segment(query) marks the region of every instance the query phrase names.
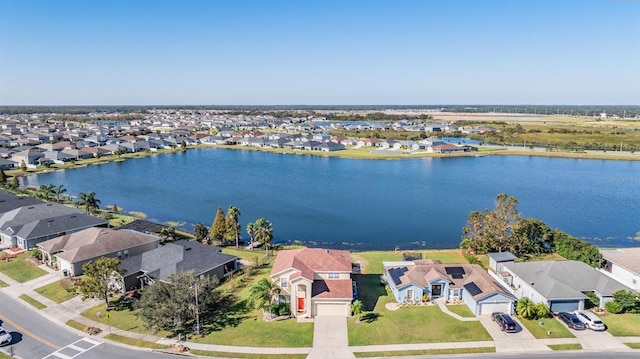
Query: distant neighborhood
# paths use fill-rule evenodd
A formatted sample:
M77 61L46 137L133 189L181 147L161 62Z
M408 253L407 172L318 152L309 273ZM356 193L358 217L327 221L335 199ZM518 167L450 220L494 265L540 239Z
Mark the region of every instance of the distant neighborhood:
M464 134L480 133L497 130L487 126L470 126L458 127L451 123L435 123L424 120L402 120L389 123L379 122L342 123L328 122L324 117L288 117L278 118L271 116L229 115L208 111L171 110L151 110L139 119L119 122L117 114L96 113L85 116L82 121L52 120L55 114L15 115L0 115L0 168L7 170L24 166L28 168L58 164L84 159L196 145L226 145L326 152L340 151L350 147L397 151L424 151L436 153L447 153L477 151L476 146L447 144L436 136L442 133L459 131ZM432 137L419 140L398 140L379 138L365 138L333 136L326 133L332 130L354 130L403 131L432 134ZM110 116L114 117L114 121L104 121ZM92 121L93 116L101 121Z

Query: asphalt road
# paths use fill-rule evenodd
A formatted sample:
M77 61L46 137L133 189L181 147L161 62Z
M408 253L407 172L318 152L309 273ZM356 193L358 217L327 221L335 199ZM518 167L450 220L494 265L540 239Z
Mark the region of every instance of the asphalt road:
M16 300L0 291L0 319L5 330L11 334L13 339L11 344L0 348L5 353L23 359L61 359L70 357L76 359L138 359L142 358L165 359L176 359L175 355L145 350L139 350L117 345L105 343L99 338L79 336L69 329L58 325L50 321L32 308L27 307L28 304Z

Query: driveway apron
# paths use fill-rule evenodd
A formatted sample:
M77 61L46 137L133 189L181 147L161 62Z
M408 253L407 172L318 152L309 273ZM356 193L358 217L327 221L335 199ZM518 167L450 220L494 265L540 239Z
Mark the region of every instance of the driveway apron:
M501 331L498 324L491 320L491 315L482 315L477 317L494 340L497 353L532 352L538 352L551 351L550 348L541 342L535 339L533 335L514 318L517 324L517 332L513 333L508 333Z
M314 320L314 328L313 347L306 358L311 359L340 359L355 358L348 345L347 319L343 316L316 316Z

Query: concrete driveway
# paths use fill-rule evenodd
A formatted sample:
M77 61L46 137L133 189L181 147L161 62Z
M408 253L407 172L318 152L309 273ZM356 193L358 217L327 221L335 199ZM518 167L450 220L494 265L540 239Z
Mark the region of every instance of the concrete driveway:
M348 341L347 320L345 316L316 316L314 319L314 328L313 347L306 358L311 359L345 359L356 358L348 346Z
M569 329L570 332L577 338L583 349L588 350L604 350L609 351L622 350L626 350L629 348L606 331L594 331L589 329L583 330L577 330ZM556 318L565 328L567 324Z
M517 332L513 333L509 333L501 331L497 323L492 320L490 315L481 315L477 317L479 320L494 340L496 352L500 353L517 352L534 352L551 351L551 349L543 343L536 339L516 318L512 316L517 325Z

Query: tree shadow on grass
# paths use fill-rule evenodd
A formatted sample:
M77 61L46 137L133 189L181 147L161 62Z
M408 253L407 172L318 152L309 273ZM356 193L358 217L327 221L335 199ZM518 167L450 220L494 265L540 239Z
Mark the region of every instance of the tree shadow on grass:
M219 306L205 316L200 318L203 326L202 333L204 335L230 327L235 327L244 320L248 318L246 314L252 310L252 309L245 300L241 301L232 295L225 295L220 298Z
M380 316L381 318L381 314L372 312L368 312L368 313L363 314L360 319L360 322L367 323L372 323L376 321Z

